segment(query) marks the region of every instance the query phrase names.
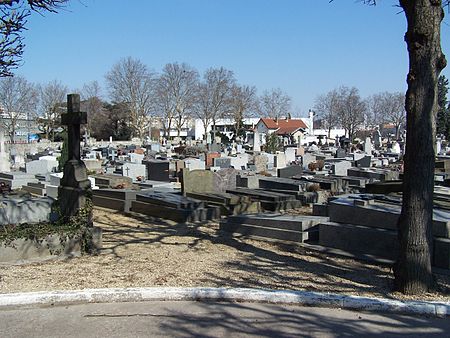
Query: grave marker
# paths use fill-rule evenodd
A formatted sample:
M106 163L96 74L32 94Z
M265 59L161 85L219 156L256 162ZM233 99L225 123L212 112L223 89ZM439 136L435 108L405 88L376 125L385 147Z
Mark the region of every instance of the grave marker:
M79 94L69 94L67 97L67 113L61 115L61 124L68 126L67 128L68 138L68 160L64 166L64 173L58 193L61 211L64 216L71 216L77 213L78 210L86 205L87 195L90 190L90 182L87 176L87 171L85 166L80 157L80 124L87 124L87 112L80 112L80 98Z

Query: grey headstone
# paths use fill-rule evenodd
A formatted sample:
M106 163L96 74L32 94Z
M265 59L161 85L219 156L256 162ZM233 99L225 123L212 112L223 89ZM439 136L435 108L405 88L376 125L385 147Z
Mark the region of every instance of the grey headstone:
M213 161L215 167L219 167L223 169L230 168L231 166L231 159L226 157L222 157L218 158L214 158Z
M299 175L303 173L303 170L302 166L296 165L292 165L284 168L277 169L277 176L283 178L290 178L296 175Z

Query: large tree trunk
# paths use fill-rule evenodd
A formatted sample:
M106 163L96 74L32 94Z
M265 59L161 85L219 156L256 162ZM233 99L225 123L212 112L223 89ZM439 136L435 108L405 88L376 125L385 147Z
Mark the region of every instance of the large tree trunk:
M398 258L394 269L396 290L408 294L419 294L433 289L434 283L431 267L432 237L432 221L434 178L434 165L435 115L437 111L437 85L439 73L446 65L445 57L442 53L440 43L440 25L444 15L441 0L400 0L400 4L404 10L407 19L408 27L405 38L408 48L410 65L407 79L408 87L406 95L407 127L407 140L404 161L403 195L402 210L398 226L400 248Z

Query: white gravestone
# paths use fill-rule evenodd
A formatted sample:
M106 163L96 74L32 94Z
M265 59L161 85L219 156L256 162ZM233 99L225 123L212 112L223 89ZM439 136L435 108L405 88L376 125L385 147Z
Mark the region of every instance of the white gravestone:
M260 138L259 133L257 129L255 129L253 139L253 150L254 152L259 151L257 152L261 151Z
M9 154L5 151L4 138L4 131L1 127L0 129L0 172L9 172L10 170L10 163Z

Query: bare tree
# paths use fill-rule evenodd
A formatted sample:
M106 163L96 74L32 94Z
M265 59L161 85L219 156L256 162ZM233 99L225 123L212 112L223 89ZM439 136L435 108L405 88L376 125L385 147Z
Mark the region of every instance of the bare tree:
M366 109L366 105L364 101L360 97L358 89L354 87L350 88L342 86L337 90L339 100L338 109L337 113L338 123L345 129L346 133L351 140L358 129L363 123Z
M11 143L14 143L17 129L20 127L20 120L24 121L28 124L31 116L34 112L37 102L37 93L34 85L30 83L22 76L18 76L14 77L5 77L0 79L0 106L2 115L0 120L1 126L7 131Z
M195 115L202 120L205 130L212 124L213 132L215 136L215 128L217 120L227 115L229 111L229 98L231 91L231 89L235 81L233 73L232 72L222 67L220 68L210 68L205 72L203 81L198 85L197 89Z
M397 92L396 93L382 92L383 93L376 94L372 96L372 103L371 108L373 116L379 121L383 123L390 123L394 124L396 131L396 138L399 138L400 128L406 123L405 96L403 93Z
M337 126L338 122L338 117L340 101L338 91L335 89L327 93L320 95L316 98L315 103L314 110L318 113L318 117L321 121L324 128L328 130L328 139L331 134L331 129Z
M165 137L170 136L170 130L173 122L180 137L181 130L187 119L192 113L195 104L196 94L196 89L198 85L199 77L198 72L193 68L187 64L170 63L165 66L161 75L157 81L155 93L155 102L156 110L161 114Z
M155 74L151 71L139 60L130 57L122 59L112 67L112 69L107 73L106 78L111 99L116 103L125 103L129 106L130 114L129 124L133 131L133 135L142 139L150 127L150 116L152 105L152 98L155 81Z
M373 127L378 127L385 122L381 107L380 106L380 100L377 99L377 94L369 96L366 100L365 99L367 110L366 109L365 119L365 123L366 127L375 128Z
M291 108L291 98L280 89L278 88L276 89L272 89L269 91L264 91L263 95L259 99L259 112L262 117L269 117L274 119L283 117L288 115Z
M234 120L235 130L235 137L240 135L243 126L242 124L244 118L254 114L257 107L256 87L244 85L242 86L234 84L231 89L229 107L229 116Z
M12 70L20 66L25 45L24 42L23 31L26 30L27 19L32 11L39 12L55 12L67 2L67 0L2 0L0 3L0 34L3 36L0 40L0 77L12 76Z
M38 117L38 122L40 130L44 133L47 139L51 138L54 139L55 129L60 126L60 121L61 113L63 113L68 90L69 89L58 80L54 80L39 87L39 99L40 113Z
M81 92L81 97L84 102L85 108L87 113L88 121L86 128L90 133L94 124L101 123L105 123L102 120L102 115L103 105L101 91L101 87L97 81L92 81L92 82L84 84L83 88Z

